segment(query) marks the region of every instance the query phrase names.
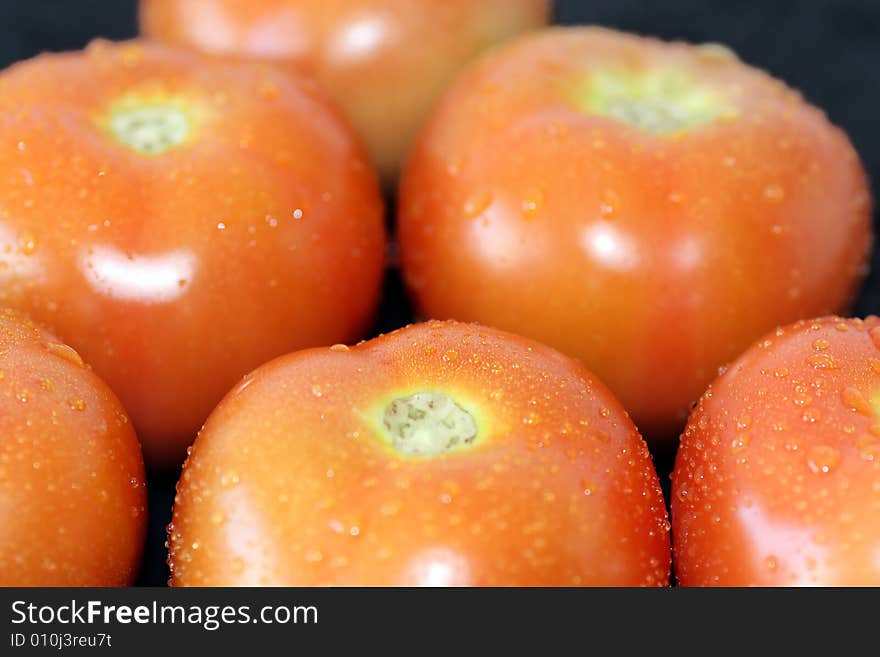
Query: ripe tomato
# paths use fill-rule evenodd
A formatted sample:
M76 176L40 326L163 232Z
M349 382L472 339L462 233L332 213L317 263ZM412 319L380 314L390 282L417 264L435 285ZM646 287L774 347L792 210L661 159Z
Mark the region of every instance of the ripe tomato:
M518 337L472 325L438 322L408 327L357 346L302 351L277 359L253 372L219 405L198 437L179 482L169 540L173 585L667 585L669 569L669 526L657 477L644 441L611 393L582 366L546 347Z
M0 311L0 586L121 586L133 583L139 563L146 526L146 500L144 470L140 447L124 409L108 387L84 364L77 352L21 315L5 308Z
M845 135L785 85L745 65L721 47L670 44L595 28L559 28L526 38L494 52L466 73L448 93L417 143L403 177L399 208L401 255L408 286L424 316L481 322L532 337L579 358L611 386L649 441L672 443L683 425L690 406L721 367L765 331L797 319L844 309L861 280L870 239L870 199L863 168Z
M709 388L691 417L681 443L673 476L672 510L677 580L685 585L880 585L880 334L880 319L872 316L864 321L832 318L798 323L770 334L747 351Z
M141 437L148 463L178 465L202 422L225 392L245 373L270 358L296 348L356 339L369 325L378 300L384 259L384 222L380 189L360 143L310 84L261 66L217 62L161 46L96 42L84 53L44 55L0 74L0 302L25 309L77 349L122 399Z
M374 159L388 180L395 175L418 128L453 76L480 52L523 31L547 24L552 0L259 0L141 0L141 27L148 36L217 53L230 53L268 58L282 62L316 77L338 102L367 141Z

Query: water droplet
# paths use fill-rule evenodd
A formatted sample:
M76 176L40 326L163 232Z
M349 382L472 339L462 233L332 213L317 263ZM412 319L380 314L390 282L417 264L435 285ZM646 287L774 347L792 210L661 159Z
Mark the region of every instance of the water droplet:
M807 358L807 364L814 369L824 369L833 370L838 368L838 365L832 355L824 352L814 354Z
M767 557L765 561L765 565L768 570L773 571L777 570L778 566L778 558L772 555Z
M67 402L70 410L80 411L84 411L86 406L84 400L80 399L71 399Z
M307 562L311 563L315 563L319 562L323 559L323 555L321 551L317 550L307 550L304 554L304 558Z
M20 236L19 241L20 249L23 254L28 256L33 254L37 249L38 243L36 237L29 233L25 233Z
M731 449L734 453L739 452L745 449L749 446L751 438L748 434L740 434L731 441Z
M819 352L827 350L830 346L830 342L823 338L818 338L812 342L812 347L815 351Z
M857 412L867 415L871 414L872 408L870 402L867 400L859 389L852 386L849 386L842 391L841 395L841 399L845 406L851 410Z
M872 462L880 460L880 438L875 435L867 435L858 437L857 446L860 457L864 460Z
M527 426L531 426L535 425L539 423L540 419L538 414L534 412L530 412L529 414L522 418L522 423Z
M323 391L320 385L313 385L311 388L312 395L317 398L321 398L323 395Z
M618 207L620 202L619 197L616 193L610 190L606 190L603 195L603 198L599 207L600 216L604 219L609 220L614 218L618 211Z
M452 363L456 361L458 357L458 353L454 350L448 350L443 354L442 359L445 363Z
M329 348L331 352L346 352L350 351L349 347L344 344L335 344Z
M75 349L65 344L61 343L50 342L45 345L47 350L54 355L60 357L81 368L85 367L84 361Z
M773 202L781 202L785 197L785 191L783 187L778 184L771 184L764 188L764 194L765 198Z
M292 215L295 220L299 220L303 219L304 215L304 211L299 208L297 208L293 210Z
M472 218L483 214L487 208L491 205L493 199L492 195L487 192L482 192L468 198L465 202L463 208L465 215Z
M841 457L839 450L833 447L822 445L810 447L807 453L807 465L812 472L818 474L829 474L839 465Z
M527 195L526 199L523 201L522 206L523 215L526 220L531 220L535 218L540 211L545 197L541 191L537 190Z

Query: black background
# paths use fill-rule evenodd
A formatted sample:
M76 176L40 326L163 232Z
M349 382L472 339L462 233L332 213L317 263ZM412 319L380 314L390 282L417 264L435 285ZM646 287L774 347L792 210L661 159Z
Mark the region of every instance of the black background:
M721 42L733 48L745 61L765 69L802 91L808 99L826 110L832 120L847 131L861 155L874 182L880 174L880 85L877 81L880 58L880 1L832 0L747 0L721 2L709 0L668 0L662 3L645 0L556 0L556 23L594 23L674 39ZM132 0L0 0L0 67L46 50L78 49L97 36L118 39L136 35L136 3ZM150 477L150 528L140 583L160 585L167 581L163 541L173 499L175 475ZM377 331L396 328L411 320L411 314L395 275L390 275ZM880 292L878 258L875 253L872 272L853 313L861 316L877 311ZM666 489L672 455L657 455L657 464Z

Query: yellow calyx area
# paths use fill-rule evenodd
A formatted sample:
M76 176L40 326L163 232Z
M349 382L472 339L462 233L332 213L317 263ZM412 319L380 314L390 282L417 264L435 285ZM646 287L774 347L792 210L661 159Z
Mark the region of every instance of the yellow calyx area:
M468 450L479 444L484 436L486 425L478 412L471 406L463 401L461 396L434 390L421 390L388 397L375 406L370 415L370 422L374 431L383 441L386 447L399 456L414 458L430 458Z
M130 95L119 99L112 104L105 116L98 121L101 127L123 146L144 155L160 155L185 145L193 140L197 121L195 113L190 103L179 97L163 95L144 96Z
M610 118L625 123L648 133L660 135L671 134L706 124L720 118L736 115L735 109L715 91L699 83L681 70L623 71L600 70L591 74L580 94L580 106L589 113Z

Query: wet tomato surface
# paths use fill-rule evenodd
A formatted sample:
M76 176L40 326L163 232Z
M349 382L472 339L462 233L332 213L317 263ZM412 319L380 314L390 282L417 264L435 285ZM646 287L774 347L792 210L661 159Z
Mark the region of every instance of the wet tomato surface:
M41 56L0 73L0 303L23 309L78 350L121 399L134 422L148 462L157 466L178 466L202 422L227 390L251 368L293 349L358 339L369 326L377 304L384 263L383 207L377 180L361 143L313 84L264 66L215 61L200 55L137 42L114 44L98 41L83 52Z
M247 376L210 417L193 448L180 480L169 537L173 585L667 585L670 565L669 526L657 476L644 441L608 389L578 363L532 341L474 325L434 322L408 327L350 348L341 345L299 352L275 360Z
M141 27L148 36L214 53L234 54L269 59L314 77L327 89L368 143L373 158L389 182L397 172L418 129L454 74L481 52L512 36L548 23L551 1L545 0L259 0L141 0Z
M831 317L787 326L766 336L738 359L709 388L692 415L682 439L673 475L672 510L676 573L680 585L880 585L880 321L876 317L860 320Z
M146 525L146 493L141 449L124 410L115 395L83 362L77 352L20 314L4 309L0 311L0 586L120 586L132 584L137 574Z
M594 28L557 28L524 38L494 51L462 75L445 97L419 138L404 172L399 204L401 258L407 285L423 317L477 322L526 335L579 358L616 393L650 443L671 448L684 424L689 408L722 367L766 331L801 318L844 312L862 279L871 236L871 201L862 164L846 136L790 88L745 64L721 46L672 44Z

